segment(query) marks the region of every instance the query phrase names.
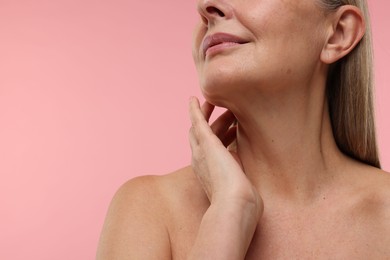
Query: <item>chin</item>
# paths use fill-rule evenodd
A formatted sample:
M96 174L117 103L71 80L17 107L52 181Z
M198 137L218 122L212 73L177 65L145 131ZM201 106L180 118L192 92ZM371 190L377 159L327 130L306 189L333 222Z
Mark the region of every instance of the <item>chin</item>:
M217 107L220 107L227 108L227 98L222 96L213 96L206 94L208 93L202 92L203 96L207 102Z
M221 107L226 107L228 102L232 100L232 98L237 96L242 90L239 83L234 83L233 81L219 78L221 79L218 79L207 81L201 83L201 91L206 101L216 106Z
M234 102L238 97L243 95L244 91L248 91L256 85L252 80L258 80L250 76L251 73L240 73L240 69L231 69L224 67L226 68L213 70L209 69L204 71L200 78L200 85L202 93L206 100L210 103L217 106L222 107L226 107L228 103Z

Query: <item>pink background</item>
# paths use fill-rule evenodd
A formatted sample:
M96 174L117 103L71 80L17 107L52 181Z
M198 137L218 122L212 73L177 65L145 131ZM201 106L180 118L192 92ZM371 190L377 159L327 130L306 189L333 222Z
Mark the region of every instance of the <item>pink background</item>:
M191 55L191 33L197 18L194 1L167 0L163 1L43 0L28 1L16 0L0 0L0 206L0 259L93 259L107 207L116 189L125 181L135 176L145 174L163 174L188 164L190 160L190 151L187 139L189 123L187 116L187 102L190 95L200 95ZM383 169L390 170L390 122L388 118L390 93L390 21L388 17L390 2L381 0L370 0L376 53L376 93L377 121Z

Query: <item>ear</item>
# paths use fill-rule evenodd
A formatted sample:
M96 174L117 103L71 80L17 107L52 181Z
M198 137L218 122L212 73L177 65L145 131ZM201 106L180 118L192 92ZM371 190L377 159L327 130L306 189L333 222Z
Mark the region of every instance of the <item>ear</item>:
M321 61L327 64L331 64L339 60L351 52L360 41L364 35L366 29L364 17L360 9L354 6L350 5L344 5L339 8L336 12L331 15L332 22L329 36L327 40L321 53Z

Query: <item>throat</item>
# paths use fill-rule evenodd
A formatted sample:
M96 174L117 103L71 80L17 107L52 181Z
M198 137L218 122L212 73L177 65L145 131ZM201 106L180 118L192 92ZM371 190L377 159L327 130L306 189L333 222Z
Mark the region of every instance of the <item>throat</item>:
M300 133L289 132L286 134L280 133L280 138L276 131L264 132L257 134L250 134L239 127L237 138L237 152L242 163L245 173L258 190L261 195L284 199L304 202L319 199L325 196L329 188L340 176L343 171L345 157L338 149L335 143L330 129L327 131L321 131L322 136L318 137L313 130L303 131Z

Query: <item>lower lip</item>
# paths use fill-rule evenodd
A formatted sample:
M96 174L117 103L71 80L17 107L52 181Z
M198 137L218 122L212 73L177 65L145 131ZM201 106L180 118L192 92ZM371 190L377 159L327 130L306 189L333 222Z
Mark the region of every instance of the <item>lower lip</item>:
M241 45L240 43L232 42L223 42L225 43L218 44L208 48L205 53L205 57L219 53L227 49L229 49L236 46Z

